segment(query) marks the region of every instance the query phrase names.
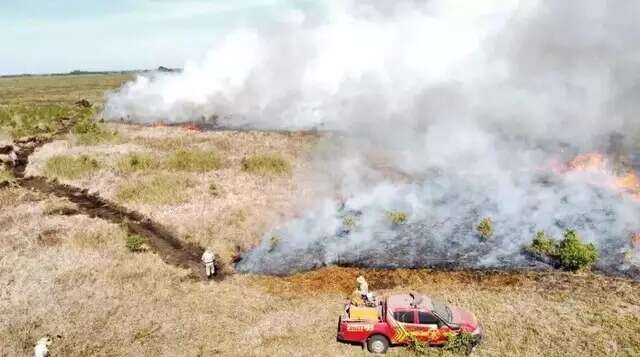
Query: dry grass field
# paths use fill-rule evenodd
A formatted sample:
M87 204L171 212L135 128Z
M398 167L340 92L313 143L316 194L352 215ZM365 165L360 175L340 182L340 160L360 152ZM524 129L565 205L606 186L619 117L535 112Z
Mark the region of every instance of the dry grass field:
M30 356L35 340L46 334L56 336L50 350L54 356L364 356L369 354L360 347L335 342L337 318L359 272L367 276L371 288L380 292L416 290L473 310L485 326L486 336L474 356L640 356L640 283L585 273L438 272L423 270L376 271L334 267L282 277L233 274L229 263L225 280L204 282L190 279L187 271L166 264L153 252L133 253L126 248L127 235L121 226L73 212L73 204L10 184L0 191L0 356ZM111 123L103 129L115 134L87 145L71 133L42 147L31 156L26 175L44 175L93 192L150 216L180 238L214 248L227 264L239 249L250 248L272 226L296 215L314 200L307 188L314 172L308 156L319 139L316 135L297 133L232 132L200 132L177 127L147 127ZM0 105L68 104L84 97L99 105L103 91L120 85L126 76L75 76L0 80ZM389 356L412 355L405 348L391 348ZM433 349L431 355L446 355L443 350Z

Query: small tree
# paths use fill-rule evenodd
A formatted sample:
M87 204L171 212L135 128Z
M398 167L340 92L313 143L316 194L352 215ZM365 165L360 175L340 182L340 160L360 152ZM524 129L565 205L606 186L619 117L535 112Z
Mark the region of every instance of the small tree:
M572 229L569 229L564 232L563 239L558 246L558 257L563 267L573 271L589 269L596 261L598 256L597 251L594 245L590 243L586 244L581 241L576 231Z
M487 217L488 218L483 218L480 222L477 227L477 230L480 236L483 240L488 240L492 238L493 234L493 223L491 219Z
M548 237L544 231L538 231L536 234L529 247L529 250L534 253L545 256L549 256L551 257L557 255L557 246L556 242L552 239Z

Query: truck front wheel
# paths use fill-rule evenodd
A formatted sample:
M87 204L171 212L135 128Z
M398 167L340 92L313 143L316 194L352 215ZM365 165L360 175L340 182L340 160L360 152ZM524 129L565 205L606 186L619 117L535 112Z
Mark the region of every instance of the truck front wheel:
M389 341L385 336L379 335L372 335L367 341L367 348L369 352L374 353L381 354L386 353L389 346Z

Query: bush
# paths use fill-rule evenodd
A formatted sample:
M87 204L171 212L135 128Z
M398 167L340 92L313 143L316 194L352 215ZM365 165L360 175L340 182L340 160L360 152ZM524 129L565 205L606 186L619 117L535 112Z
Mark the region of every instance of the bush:
M116 194L116 198L121 202L131 202L149 204L174 204L183 202L186 198L186 189L192 186L191 180L178 176L160 175L154 176L146 177L126 183L121 186Z
M544 231L540 231L536 233L536 235L529 246L529 250L534 253L544 256L553 256L557 255L557 249L556 242L552 239L548 237Z
M477 227L477 230L479 234L482 239L487 240L491 239L493 235L493 223L491 219L489 218L483 218L480 222Z
M263 174L288 174L291 170L290 164L284 159L275 155L253 155L255 156L246 157L241 160L241 167L243 171L252 173Z
M76 122L70 131L75 135L76 143L83 145L94 145L115 140L118 136L118 131L111 131L107 129L101 124L95 121L93 109L84 107L81 107L76 117Z
M597 261L597 248L592 244L586 244L581 241L576 231L572 229L569 229L564 232L563 239L559 242L547 237L543 232L538 232L528 248L532 252L539 255L548 257L558 262L556 263L565 269L575 271L588 269Z
M447 341L443 348L445 350L458 354L464 355L468 355L471 351L475 343L474 336L467 332L461 332L458 334L451 334L447 337Z
M128 173L137 171L141 171L153 169L159 167L159 164L151 155L143 153L130 153L125 155L118 160L116 164L116 170L120 173Z
M126 247L132 252L139 252L146 251L145 242L146 244L146 239L143 237L139 235L129 235L127 238L126 243Z
M222 168L223 164L222 158L216 153L212 151L194 150L180 150L175 153L172 156L167 162L167 167L174 170L183 171L202 172L214 170Z
M565 231L563 240L558 244L558 252L559 260L564 268L574 271L588 269L596 262L598 254L594 244L586 244L581 241L575 230L570 229Z
M408 216L405 212L399 211L388 211L386 214L388 219L390 220L392 224L397 225L403 224L407 222Z
M57 155L49 158L46 163L44 171L46 175L59 178L72 179L76 179L98 170L99 166L97 160L86 155L77 156L63 155Z

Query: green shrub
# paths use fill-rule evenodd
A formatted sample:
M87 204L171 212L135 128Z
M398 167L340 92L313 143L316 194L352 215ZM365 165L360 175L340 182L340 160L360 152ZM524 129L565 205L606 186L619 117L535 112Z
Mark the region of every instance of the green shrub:
M106 142L114 141L119 135L117 131L112 131L107 129L102 124L95 121L94 116L94 112L92 108L80 107L76 116L76 121L71 130L75 137L76 143L83 145L94 145Z
M468 355L471 351L475 342L473 335L467 332L461 332L457 334L451 334L447 337L447 341L443 348L444 350L463 355Z
M391 221L392 224L397 225L403 224L407 222L408 216L405 212L399 211L388 211L386 214L387 218Z
M493 236L493 223L491 219L489 218L483 218L480 222L477 227L477 230L479 234L482 239L487 240L491 239Z
M214 170L222 168L223 164L223 160L216 152L199 150L180 150L174 153L169 159L166 164L168 168L175 170L181 171L202 172Z
M192 186L191 180L178 176L168 175L156 175L142 178L126 183L121 186L116 194L117 200L121 202L131 202L149 204L174 204L184 202L187 198L186 194L187 188Z
M575 230L569 229L564 234L564 235L558 246L558 257L563 267L573 271L582 270L590 268L596 261L598 256L596 248L593 244L586 244L581 241Z
M147 240L143 237L139 235L129 235L126 240L126 246L130 251L135 252L141 252L146 250L145 244Z
M151 155L144 153L130 153L125 155L118 160L116 164L116 171L120 173L128 173L137 171L141 171L153 169L159 167L159 163Z
M556 242L552 239L548 237L544 231L540 231L536 233L536 235L529 246L529 250L534 253L545 256L553 256L557 255L557 247Z
M254 155L249 157L244 157L241 161L241 167L243 171L252 173L263 174L287 174L291 172L291 167L288 161L283 158L276 155Z
M557 261L560 266L566 269L574 271L589 269L596 261L598 256L596 247L592 244L586 244L581 241L576 231L572 229L567 229L563 235L563 239L559 242L547 237L543 232L538 232L528 248L533 253L548 257Z
M97 160L86 155L77 156L65 155L55 155L48 159L45 166L45 170L46 175L53 177L69 179L76 179L98 170L99 166Z

